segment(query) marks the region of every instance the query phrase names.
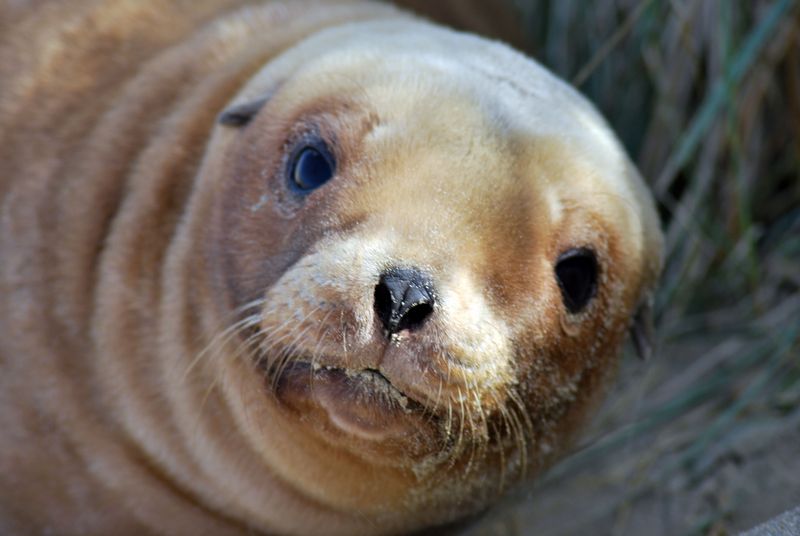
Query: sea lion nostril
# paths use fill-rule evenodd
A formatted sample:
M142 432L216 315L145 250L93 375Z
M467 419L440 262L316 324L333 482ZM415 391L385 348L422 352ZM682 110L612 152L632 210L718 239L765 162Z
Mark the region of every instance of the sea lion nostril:
M412 330L421 326L433 312L434 296L432 281L427 275L420 271L413 269L396 269L384 272L375 288L374 305L377 314L389 335L405 330Z
M412 329L421 326L428 317L433 312L433 308L431 304L426 302L412 306L400 320L397 327L398 332L404 329Z

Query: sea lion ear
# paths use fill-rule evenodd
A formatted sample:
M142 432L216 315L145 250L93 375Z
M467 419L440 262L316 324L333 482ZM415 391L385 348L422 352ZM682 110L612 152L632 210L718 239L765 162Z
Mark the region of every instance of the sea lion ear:
M269 100L269 96L263 97L237 104L232 105L221 113L218 117L217 122L222 125L236 127L246 126Z
M630 331L631 336L634 347L639 358L644 361L648 360L654 352L654 343L655 335L653 315L653 296L649 295L643 300L634 316Z

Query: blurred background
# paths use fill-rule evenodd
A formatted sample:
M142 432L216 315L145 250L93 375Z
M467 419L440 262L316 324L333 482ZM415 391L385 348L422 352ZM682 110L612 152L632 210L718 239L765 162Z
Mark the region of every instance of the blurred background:
M441 0L435 3L409 0L403 2L437 19L509 41L579 88L607 117L656 195L666 237L667 260L657 301L658 352L652 361L639 363L627 347L616 386L574 454L556 466L533 487L521 491L467 532L471 535L733 535L800 504L800 156L800 0L519 0L485 1Z

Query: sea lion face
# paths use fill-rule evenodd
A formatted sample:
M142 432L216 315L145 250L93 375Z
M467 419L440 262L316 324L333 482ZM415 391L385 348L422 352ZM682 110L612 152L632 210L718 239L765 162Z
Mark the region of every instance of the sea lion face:
M218 135L220 171L213 181L214 201L206 235L216 303L231 327L225 333L233 351L221 352L218 369L236 418L268 465L295 489L324 505L370 517L399 518L411 511L420 524L453 519L493 500L500 488L540 469L562 450L602 391L634 313L652 287L660 267L660 237L652 203L632 165L597 114L581 97L534 63L497 44L420 23L368 23L330 29L282 54L259 73L222 117Z

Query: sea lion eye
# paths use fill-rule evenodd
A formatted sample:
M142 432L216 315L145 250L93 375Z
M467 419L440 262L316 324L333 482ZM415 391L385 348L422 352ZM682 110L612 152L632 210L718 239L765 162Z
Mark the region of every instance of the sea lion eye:
M322 142L302 145L293 155L290 161L290 180L293 187L303 192L309 192L320 187L333 177L335 170L334 160Z
M576 248L563 253L557 260L555 272L565 306L570 313L579 313L595 295L597 290L598 265L594 252L584 248Z

